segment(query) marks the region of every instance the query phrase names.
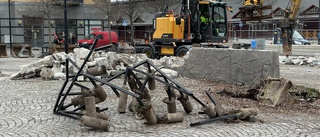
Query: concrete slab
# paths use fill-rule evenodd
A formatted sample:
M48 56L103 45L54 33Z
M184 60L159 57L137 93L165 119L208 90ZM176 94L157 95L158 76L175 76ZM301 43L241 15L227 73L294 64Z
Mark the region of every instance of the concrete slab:
M272 51L246 50L242 49L238 50L232 49L220 49L198 48L193 48L190 52L190 58L186 59L184 65L177 69L179 74L185 76L192 78L208 80L218 82L224 82L232 84L240 83L252 86L259 83L261 79L267 78L268 76L273 77L279 77L279 56L277 52Z

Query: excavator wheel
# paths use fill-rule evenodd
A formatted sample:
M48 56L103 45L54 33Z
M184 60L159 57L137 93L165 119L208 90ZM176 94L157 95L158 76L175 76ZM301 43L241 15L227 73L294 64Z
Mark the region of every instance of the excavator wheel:
M154 57L154 53L152 49L153 48L148 47L146 49L145 47L142 51L142 53L145 53L146 54L148 58L153 59Z
M181 57L185 56L188 51L186 48L181 48L183 49L179 49L176 54L176 56Z
M119 45L113 44L112 44L108 50L108 51L113 52L117 52L118 46Z

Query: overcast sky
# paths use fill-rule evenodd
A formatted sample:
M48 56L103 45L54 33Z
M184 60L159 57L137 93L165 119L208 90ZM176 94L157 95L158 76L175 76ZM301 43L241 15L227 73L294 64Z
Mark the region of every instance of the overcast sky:
M111 0L111 2L115 2L117 0ZM120 0L118 1L122 1L124 0Z

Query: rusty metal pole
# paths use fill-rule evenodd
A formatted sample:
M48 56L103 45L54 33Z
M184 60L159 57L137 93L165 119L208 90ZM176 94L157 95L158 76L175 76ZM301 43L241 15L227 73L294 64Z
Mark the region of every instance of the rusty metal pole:
M64 43L65 41L64 45L65 43L65 53L68 54L68 28L67 13L67 4L66 0L64 0L64 34L65 32L64 40L65 38ZM66 79L69 79L69 68L68 70L69 66L69 62L67 59L65 63L66 71Z

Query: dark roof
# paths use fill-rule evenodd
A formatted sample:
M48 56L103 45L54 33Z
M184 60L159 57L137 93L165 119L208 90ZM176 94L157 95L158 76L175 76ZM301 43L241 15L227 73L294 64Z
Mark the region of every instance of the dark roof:
M290 5L291 0L263 0L265 1L264 5L272 5L273 11L274 12L276 10L289 8L288 5ZM319 1L317 0L302 0L302 2L300 6L300 10L299 13L306 12L307 12L307 10L312 8L313 7L318 7L319 5ZM245 0L223 0L223 1L228 3L228 5L233 7L233 13L230 13L231 18L235 16L234 15L238 14L239 8ZM241 19L239 19L231 19L231 21L237 21ZM302 15L304 14L299 14Z
M292 0L263 0L265 1L264 5L272 5L272 12L274 13L280 10L280 11L290 7L287 6L291 4L289 2ZM309 10L316 7L317 8L318 8L319 2L318 0L302 0L302 2L300 8L301 8L299 12L301 13L300 16L305 16L308 11ZM240 18L238 18L232 19L233 16L234 18L237 13L238 15L239 8L245 0L222 0L223 2L227 2L227 5L233 7L233 13L230 13L230 17L231 21L240 21ZM133 23L136 24L152 24L152 20L155 14L146 12L142 13L138 18L140 18L140 22ZM173 4L169 6L169 9L180 9L181 7L181 3L176 3L178 4ZM278 19L283 17L279 15L280 16L274 16L274 19Z

